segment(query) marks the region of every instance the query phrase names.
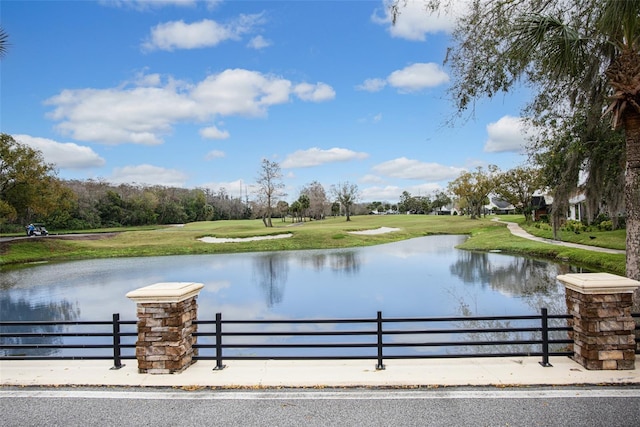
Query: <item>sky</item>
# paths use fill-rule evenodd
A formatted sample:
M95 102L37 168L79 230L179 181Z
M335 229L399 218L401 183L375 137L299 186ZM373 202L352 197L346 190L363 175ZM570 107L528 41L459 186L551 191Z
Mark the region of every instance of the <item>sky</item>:
M527 97L523 90L479 102L474 112L451 122L457 111L448 91L454 78L444 60L456 13L428 15L421 1L408 1L395 26L391 24L387 0L321 1L84 0L68 1L3 0L0 4L0 24L10 38L7 52L0 62L0 131L42 152L45 161L54 165L61 179L102 180L113 183L220 189L235 197L252 196L263 158L280 164L288 202L297 199L302 188L316 180L326 188L345 182L357 184L361 201L396 202L404 190L415 196L428 196L443 189L462 172L495 163L503 171L526 163L520 111Z

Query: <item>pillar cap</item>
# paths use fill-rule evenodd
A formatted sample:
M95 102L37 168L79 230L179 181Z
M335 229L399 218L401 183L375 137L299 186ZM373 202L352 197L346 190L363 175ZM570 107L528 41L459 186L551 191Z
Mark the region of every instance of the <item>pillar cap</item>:
M625 277L607 273L574 273L570 274L560 275L556 278L568 288L583 294L607 294L632 293L640 286L640 282Z
M197 295L204 286L202 283L186 282L164 282L154 284L128 292L125 296L137 303L176 303L187 299Z

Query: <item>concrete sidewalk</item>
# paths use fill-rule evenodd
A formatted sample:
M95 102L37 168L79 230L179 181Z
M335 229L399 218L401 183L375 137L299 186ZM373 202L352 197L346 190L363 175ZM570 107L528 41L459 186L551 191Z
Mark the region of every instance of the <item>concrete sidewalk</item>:
M532 235L524 230L519 224L511 222L503 221L498 218L494 218L492 221L498 222L502 224L506 224L510 232L515 236L534 241L555 245L598 252L602 253L617 254L625 254L626 250L621 250L605 248L581 244L567 242L543 238Z
M640 357L636 356L636 369L623 371L589 371L567 357L551 357L552 368L539 365L540 357L523 357L413 360L389 360L385 370L375 370L375 360L348 361L229 361L224 370L214 370L214 361L199 361L180 374L163 375L138 374L136 360L126 360L124 368L112 371L110 361L0 361L0 383L4 386L111 386L196 388L205 387L224 388L319 387L408 387L486 386L583 385L628 384L640 385Z

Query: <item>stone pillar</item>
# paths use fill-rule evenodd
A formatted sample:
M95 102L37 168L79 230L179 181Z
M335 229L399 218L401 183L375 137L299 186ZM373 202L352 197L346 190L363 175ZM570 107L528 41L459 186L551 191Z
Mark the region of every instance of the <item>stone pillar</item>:
M197 355L197 349L193 348L197 338L193 335L198 326L192 322L197 319L197 296L204 285L200 283L180 282L158 283L131 291L126 296L137 303L138 329L138 339L136 343L136 353L139 373L160 374L166 374L179 373L194 363L193 357Z
M640 282L608 273L561 274L556 278L566 286L566 300L568 313L574 317L570 322L573 328L572 336L573 342L574 360L589 370L635 370L635 323L631 315L631 309L634 290L640 286Z

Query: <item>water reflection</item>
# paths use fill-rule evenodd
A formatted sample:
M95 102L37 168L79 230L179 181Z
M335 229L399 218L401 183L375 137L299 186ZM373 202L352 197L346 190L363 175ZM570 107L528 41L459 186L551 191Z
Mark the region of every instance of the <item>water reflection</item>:
M158 282L189 281L205 283L198 300L199 319L213 319L218 311L228 320L282 319L373 318L378 310L386 317L426 317L472 315L488 316L538 314L541 307L547 307L550 313L565 313L564 288L554 279L557 275L569 272L570 267L548 262L498 254L475 253L458 250L454 247L465 240L465 236L431 236L384 245L344 250L321 250L218 255L177 256L95 260L39 265L23 269L3 272L0 276L0 320L109 320L112 313L120 313L122 320L135 320L135 304L124 296L131 290ZM337 324L300 324L297 330L337 330L348 326ZM432 338L405 336L405 340L423 340ZM230 337L230 343L242 343L242 337ZM271 342L289 338L263 338ZM282 325L270 325L271 330L279 330ZM477 338L470 336L462 338L467 341ZM235 355L248 350L236 349ZM443 340L445 335L432 339ZM420 349L415 351L441 351Z
M2 273L0 280L4 301L23 302L20 310L1 310L0 318L6 320L22 316L39 306L66 307L80 320L108 320L115 311L124 319L135 319L135 304L124 296L131 290L158 282L191 281L205 283L198 302L203 317L213 319L215 312L223 312L226 318L246 319L259 318L310 318L371 317L380 309L387 316L444 316L461 314L462 304L478 315L524 314L537 313L541 306L548 306L551 312L564 312L563 302L564 290L554 279L569 268L553 263L499 254L475 253L457 250L455 246L464 240L465 236L429 236L385 245L344 250L324 250L218 255L179 256L93 260L41 265Z
M282 302L289 268L288 254L279 254L274 252L263 255L259 255L254 258L254 272L257 278L257 282L259 286L265 294L267 307L272 307L276 304Z
M461 279L463 283L474 287L479 284L483 287L488 286L493 290L510 297L523 299L532 310L538 310L542 307L547 307L551 313L562 313L566 311L564 299L564 287L555 280L557 275L572 272L584 272L580 269L565 265L559 265L540 260L528 258L507 256L500 254L469 252L459 251L458 259L450 268L452 273ZM469 303L460 305L459 311L461 315L473 315L469 311Z
M79 310L76 305L66 300L35 304L22 298L13 299L3 292L0 296L0 311L3 319L10 319L16 321L69 321L76 320L79 315ZM10 337L0 336L1 345L24 345L31 344L58 345L62 343L62 337ZM26 325L24 326L8 326L2 328L2 332L11 333L62 333L63 327L59 325ZM32 349L6 349L0 350L0 355L5 356L16 355L45 356L54 354L59 352L59 350L44 348Z

